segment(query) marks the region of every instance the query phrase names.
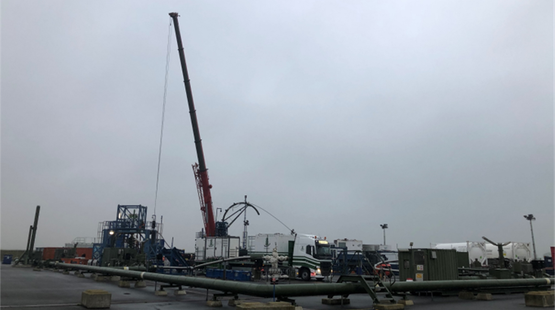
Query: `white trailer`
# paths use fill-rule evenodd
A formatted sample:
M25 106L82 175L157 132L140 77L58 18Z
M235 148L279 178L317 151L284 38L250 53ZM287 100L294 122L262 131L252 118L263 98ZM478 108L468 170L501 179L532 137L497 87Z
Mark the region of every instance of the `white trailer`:
M465 241L467 242L451 243L442 243L436 244L432 248L439 249L454 249L458 252L467 252L469 256L469 263L471 264L477 260L483 266L487 266L487 262L486 243L484 242L479 242Z
M258 258L266 255L270 255L275 247L280 256L290 256L292 251L292 258L288 259L292 264L297 276L304 280L316 279L317 280L323 280L324 276L322 270L331 269L331 256L330 245L328 241L315 235L302 234L289 235L278 233L272 234L260 234L248 237L248 254L253 258Z
M212 237L200 236L195 239L195 261L202 262L208 260L212 260L226 258L230 258L239 257L240 241L240 237L225 236L227 237Z
M530 247L530 243L520 242L511 242L503 247L503 254L504 258L509 259L513 261L531 261L532 257ZM495 259L499 258L498 247L494 245L487 243L486 246L486 254L488 259Z

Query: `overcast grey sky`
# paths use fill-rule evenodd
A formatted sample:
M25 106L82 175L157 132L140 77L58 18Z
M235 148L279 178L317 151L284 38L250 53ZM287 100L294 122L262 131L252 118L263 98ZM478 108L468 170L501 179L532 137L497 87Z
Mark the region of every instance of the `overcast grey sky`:
M215 206L224 209L248 195L249 201L267 210L297 232L316 234L330 239L347 238L378 244L384 240L379 224L388 223L387 243L406 248L411 240L419 248L442 242L481 241L481 235L496 241L531 242L530 227L523 214L535 214L534 230L539 256L554 244L553 0L522 1L40 1L3 0L1 6L1 248L24 249L37 204L42 206L36 246L61 246L77 237L95 237L99 221L115 220L117 204L143 204L153 213L169 22L168 12L178 12ZM157 214L164 217L164 238L192 253L195 233L203 227L191 165L197 161L175 40L173 33ZM249 212L249 234L288 231L267 213L256 216ZM232 235L242 235L240 220L229 229Z

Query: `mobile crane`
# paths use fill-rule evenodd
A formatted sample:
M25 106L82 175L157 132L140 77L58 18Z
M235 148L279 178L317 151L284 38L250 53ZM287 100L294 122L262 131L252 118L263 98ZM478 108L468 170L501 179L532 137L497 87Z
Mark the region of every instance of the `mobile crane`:
M211 192L211 185L209 184L208 171L205 162L201 139L198 124L189 77L186 64L183 46L178 21L178 13L173 12L168 14L173 20L182 70L192 126L198 161L199 162L192 166L195 177L205 232L206 236L215 236L215 223L213 211Z

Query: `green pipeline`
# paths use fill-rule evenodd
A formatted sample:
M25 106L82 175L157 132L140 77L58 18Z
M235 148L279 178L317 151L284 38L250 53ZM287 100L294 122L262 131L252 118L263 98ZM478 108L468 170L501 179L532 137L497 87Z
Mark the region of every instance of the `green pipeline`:
M140 279L221 291L227 293L264 297L272 297L274 288L272 284L259 284L186 276L169 275L147 272L117 269L113 268L61 263L50 263L61 268L84 270L136 279ZM555 283L553 278L538 278L534 279L518 279L484 280L429 281L417 282L397 282L392 284L384 283L391 291L396 292L443 290L482 289L487 288L512 288L516 287L537 288L548 288ZM275 297L314 296L323 295L336 296L360 293L366 293L365 287L357 282L342 283L284 284L275 286Z

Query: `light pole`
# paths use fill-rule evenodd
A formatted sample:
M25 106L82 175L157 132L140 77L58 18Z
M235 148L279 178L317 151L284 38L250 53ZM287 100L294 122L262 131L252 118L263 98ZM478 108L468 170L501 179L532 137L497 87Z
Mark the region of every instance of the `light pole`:
M531 234L532 238L533 247L534 255L534 260L536 260L537 259L535 243L533 231L532 221L536 219L535 218L532 213L527 215L524 215L524 218L530 221Z
M385 229L389 228L388 227L388 224L380 224L380 225L383 230L384 242L384 247L386 244L386 240Z

